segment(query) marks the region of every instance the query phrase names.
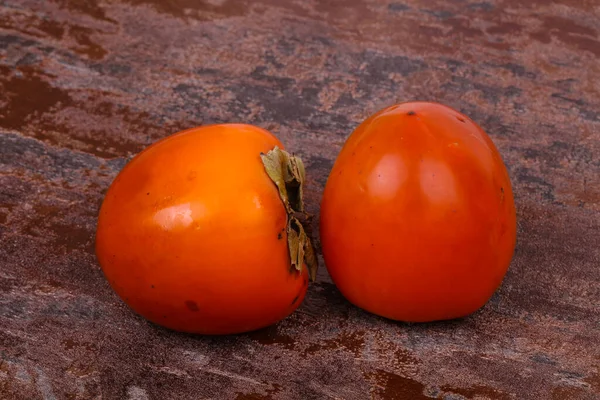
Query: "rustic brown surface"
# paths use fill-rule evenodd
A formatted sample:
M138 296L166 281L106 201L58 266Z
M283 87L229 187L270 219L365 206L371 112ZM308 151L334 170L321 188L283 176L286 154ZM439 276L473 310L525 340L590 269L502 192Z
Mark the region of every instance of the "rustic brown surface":
M190 0L3 0L0 11L0 399L392 399L599 399L600 389L600 0L529 1L525 0L368 1ZM206 338L173 333L153 326L132 313L110 290L92 253L95 218L104 192L127 158L157 139L181 129L207 123L242 121L269 128L305 159L309 173L308 208L315 214L328 171L345 138L364 117L388 104L413 99L438 100L467 113L488 131L504 156L514 184L519 220L519 241L514 261L501 289L483 310L461 321L421 325L396 324L363 312L344 301L323 268L300 310L273 328L236 337Z

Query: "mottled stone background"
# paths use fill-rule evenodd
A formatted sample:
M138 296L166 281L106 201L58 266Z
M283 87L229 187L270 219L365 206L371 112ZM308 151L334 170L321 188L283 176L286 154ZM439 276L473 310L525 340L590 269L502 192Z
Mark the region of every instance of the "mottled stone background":
M25 399L299 399L600 399L600 0L448 0L442 1L318 0L1 0L0 5L0 399ZM507 163L514 185L519 221L519 239L514 261L501 289L484 309L465 320L422 325L397 324L363 312L343 300L323 268L298 312L271 329L235 337L207 338L173 333L151 325L131 312L107 286L92 251L96 218L103 193L126 160L149 143L183 128L218 122L249 122L268 128L305 159L309 173L308 210L318 215L318 203L332 163L347 136L364 117L388 104L409 100L436 100L466 112L491 135Z

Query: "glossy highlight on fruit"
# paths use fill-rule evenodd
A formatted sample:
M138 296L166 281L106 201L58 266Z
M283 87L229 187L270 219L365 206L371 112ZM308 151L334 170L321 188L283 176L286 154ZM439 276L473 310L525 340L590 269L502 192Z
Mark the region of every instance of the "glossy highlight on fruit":
M320 229L322 249L326 266L335 284L349 301L368 311L394 320L420 322L450 319L466 316L482 307L500 285L512 259L516 241L516 214L509 176L499 153L492 141L480 127L466 116L441 104L421 102L397 104L369 117L352 133L340 153L328 178L321 205Z
M206 334L229 334L250 331L273 324L292 313L304 299L310 273L314 274L315 261L310 242L294 214L303 211L301 195L305 169L299 159L286 153L281 142L269 132L254 126L238 124L224 124L195 128L172 135L150 146L133 158L118 175L108 190L100 211L96 239L96 253L103 271L112 288L133 310L154 323L179 331Z

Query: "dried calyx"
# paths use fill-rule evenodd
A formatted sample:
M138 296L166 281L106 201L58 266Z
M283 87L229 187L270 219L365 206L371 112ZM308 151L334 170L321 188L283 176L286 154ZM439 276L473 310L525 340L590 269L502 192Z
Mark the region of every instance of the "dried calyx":
M304 166L300 158L290 154L280 148L276 147L266 154L261 154L263 164L268 175L278 188L279 194L287 213L287 234L289 251L292 268L301 271L305 263L312 281L315 281L318 264L310 238L300 220L310 220L309 216L304 212L303 195L303 187L305 179L305 171Z

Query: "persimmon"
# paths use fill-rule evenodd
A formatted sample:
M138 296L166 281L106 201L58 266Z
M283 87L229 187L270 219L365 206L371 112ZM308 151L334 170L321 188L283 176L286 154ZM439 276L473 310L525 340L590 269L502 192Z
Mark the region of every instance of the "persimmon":
M381 110L364 121L349 137L336 160L325 187L321 206L320 223L321 244L326 267L339 290L352 303L370 312L390 319L411 322L424 322L465 317L482 307L499 287L512 259L516 241L516 214L509 175L500 155L490 137L470 118L444 105L424 102L401 103Z
M268 326L286 317L300 305L306 293L309 275L314 277L316 262L310 241L296 216L303 211L302 190L305 174L302 160L285 152L281 142L269 132L254 126L238 124L222 124L195 128L175 134L153 144L134 157L117 176L108 189L99 214L96 238L96 254L103 272L114 291L136 312L152 322L177 331L205 334L231 334L249 331Z

